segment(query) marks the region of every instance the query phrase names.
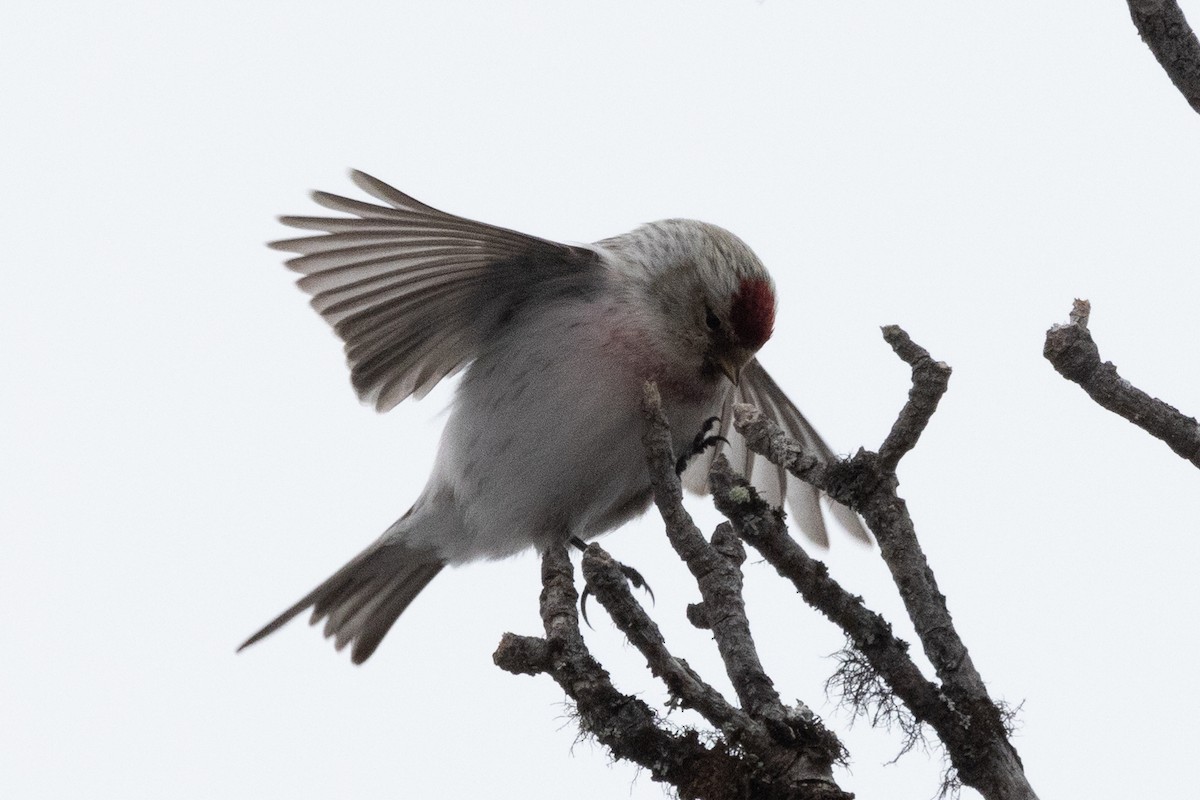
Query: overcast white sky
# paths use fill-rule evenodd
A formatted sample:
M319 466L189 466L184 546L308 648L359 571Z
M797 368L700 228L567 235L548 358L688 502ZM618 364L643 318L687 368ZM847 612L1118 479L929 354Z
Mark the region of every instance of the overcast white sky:
M1157 441L1097 407L1041 358L1042 336L1077 296L1090 298L1100 350L1134 383L1193 414L1200 413L1195 312L1200 291L1200 124L1138 39L1123 2L808 2L390 3L7 3L0 12L3 290L0 294L0 632L0 796L15 798L661 798L661 787L577 736L551 679L510 676L490 663L501 632L538 633L536 557L446 571L406 613L370 663L358 669L301 621L237 657L238 642L342 564L410 505L426 477L451 385L382 417L356 403L337 342L264 242L285 234L274 215L310 212L307 189L352 193L344 169L362 167L436 207L551 238L588 242L664 216L694 216L734 230L756 249L779 283L780 320L760 358L838 450L878 446L906 395L909 373L880 339L879 325L897 322L955 370L950 390L921 445L903 462L902 488L955 619L993 693L1023 707L1017 745L1041 797L1182 796L1193 791L1200 689L1195 679L1200 474ZM759 563L747 564L749 604L765 660L786 698L802 698L842 731L848 721L821 692L841 637ZM650 516L607 537L605 546L649 577L670 646L723 687L712 641L681 619L696 592ZM938 760L915 753L888 767L898 740L860 724L845 735L854 763L838 780L861 798L926 798L937 788ZM827 557L836 576L907 630L876 554L839 540ZM601 613L588 640L622 687L658 704L664 695ZM699 498L693 505L708 529L718 520Z

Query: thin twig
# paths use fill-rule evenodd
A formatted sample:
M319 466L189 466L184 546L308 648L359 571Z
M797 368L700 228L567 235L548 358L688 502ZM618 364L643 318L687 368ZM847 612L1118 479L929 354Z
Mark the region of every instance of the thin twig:
M892 325L882 328L884 337L899 357L913 368L912 384L908 400L879 450L882 469L886 472L894 472L901 458L915 446L947 389L951 370L947 364L932 359L928 351L918 345L899 326Z
M805 751L804 760L814 775L831 776L831 766L844 752L839 740L814 717L794 713L785 707L760 661L745 612L740 564L745 560L744 548L729 530L723 537L719 528L711 545L703 536L682 504L682 491L676 471L670 429L661 409L661 398L655 385L647 382L643 397L643 411L648 424L643 438L655 501L664 521L669 541L696 579L709 623L728 674L742 706L751 716L762 721L780 743L798 746Z
M1139 390L1121 377L1111 362L1101 362L1098 349L1088 328L1090 305L1087 301L1076 299L1067 325L1053 325L1046 334L1044 355L1061 375L1081 386L1096 403L1140 427L1165 443L1178 455L1200 468L1200 426L1195 418L1186 416L1170 405Z
M542 569L543 589L540 606L546 637L542 639L505 634L492 658L499 667L515 674L549 673L576 704L581 729L593 735L617 757L629 760L648 770L654 780L673 784L684 798L733 798L748 785L738 758L722 747L708 747L695 731L671 732L661 728L655 712L640 699L616 691L607 672L590 654L580 632L576 604L578 597L573 580L574 571L565 547L552 547L543 554Z
M499 667L516 674L549 673L575 703L581 730L596 737L615 757L630 760L648 770L654 780L672 784L682 800L851 800L852 796L842 791L828 776L814 775L800 752L776 742L764 726L710 694L700 701L713 716L733 723L723 728L729 739L709 742L694 730L669 731L645 702L616 690L607 672L590 655L579 628L573 570L565 547L553 547L543 554L542 568L543 590L539 604L546 638L505 634L493 657ZM588 569L596 596L607 608L616 593L629 594L622 571L604 553L589 550ZM685 663L677 661L671 677L699 688L694 674ZM637 603L628 595L614 618L630 620L626 613ZM649 619L636 619L634 635L644 639L642 632ZM656 649L652 641L642 640L649 651ZM739 741L735 749L728 740Z
M903 499L897 494L896 464L916 443L946 390L950 369L934 360L896 325L883 328L884 337L903 360L913 368L910 396L878 454L863 449L846 462L824 464L751 406L734 406L734 426L744 437L749 448L861 513L879 543L880 550L925 652L936 671L946 703L960 719L951 725L913 675L911 688L918 705L909 709L931 718L962 781L993 800L1029 800L1036 797L1023 772L1019 757L1008 739L1004 714L990 696L953 624L947 605L916 536L915 528ZM868 619L851 618L854 622L868 623Z
M966 687L982 687L982 682L953 626L946 604L915 535L915 529L904 502L895 492L897 482L894 473L884 472L881 456L867 451L861 451L849 460L848 468L860 476L846 483L857 490L853 496L834 498L849 500L852 507L861 512L880 546L881 554L890 571L926 653L944 685L961 683ZM835 468L817 464L816 460L800 443L793 440L773 421L751 406L737 406L735 410L735 428L745 437L748 447L823 491L835 491L838 487L829 475Z
M597 544L591 543L583 556L582 571L589 587L617 626L646 659L652 674L662 679L681 706L697 710L710 723L724 734L729 742L762 755L776 747L767 729L760 723L738 708L729 704L721 694L707 683L684 661L671 654L659 629L630 591L628 581L617 562Z
M739 535L752 546L786 579L791 581L806 602L841 628L853 645L918 719L942 731L961 723L962 718L954 714L936 685L928 680L908 655L908 644L895 636L889 623L877 613L867 608L862 598L852 595L830 576L825 565L812 557L787 533L782 517L759 497L747 481L734 473L724 456L717 456L710 473L710 485L717 508L730 519Z

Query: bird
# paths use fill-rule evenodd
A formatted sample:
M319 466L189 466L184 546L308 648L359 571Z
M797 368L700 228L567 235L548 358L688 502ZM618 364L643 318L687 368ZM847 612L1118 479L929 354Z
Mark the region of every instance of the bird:
M723 451L771 505L787 503L798 528L817 546L829 544L821 502L852 538L871 542L857 515L749 450L731 425L734 403L752 403L826 462L836 455L755 358L773 332L777 302L774 282L761 261L741 239L717 225L686 219L665 219L592 244L564 244L444 213L357 169L351 180L376 203L317 191L313 201L340 216L282 216L279 221L307 235L270 243L270 247L295 254L285 265L301 275L297 283L344 344L353 387L363 402L384 413L409 397L421 398L441 381L463 370L427 484L410 509L353 559L243 643L239 651L269 635L311 607L311 624L325 620L324 634L357 665L369 659L402 612L443 568L596 537L645 512L651 501L650 477L641 441L643 385L656 382L677 454L688 451L710 417L719 418L716 445L691 462L681 479L688 489L704 492L711 460Z

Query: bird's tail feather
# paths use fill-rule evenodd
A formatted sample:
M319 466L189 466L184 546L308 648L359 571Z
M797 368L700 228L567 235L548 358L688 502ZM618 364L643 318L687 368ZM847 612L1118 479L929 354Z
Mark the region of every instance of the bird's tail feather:
M325 619L324 635L333 639L338 651L350 643L352 661L359 665L370 656L396 620L418 594L446 565L432 550L412 547L385 535L349 562L328 579L252 636L239 647L239 651L264 638L310 607L313 611L310 625Z

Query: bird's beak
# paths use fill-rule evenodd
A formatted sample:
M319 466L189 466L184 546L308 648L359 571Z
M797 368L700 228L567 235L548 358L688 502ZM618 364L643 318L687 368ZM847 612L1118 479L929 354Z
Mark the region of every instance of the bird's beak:
M739 383L741 370L754 354L738 348L734 348L719 353L714 356L714 361L722 372L736 387Z

